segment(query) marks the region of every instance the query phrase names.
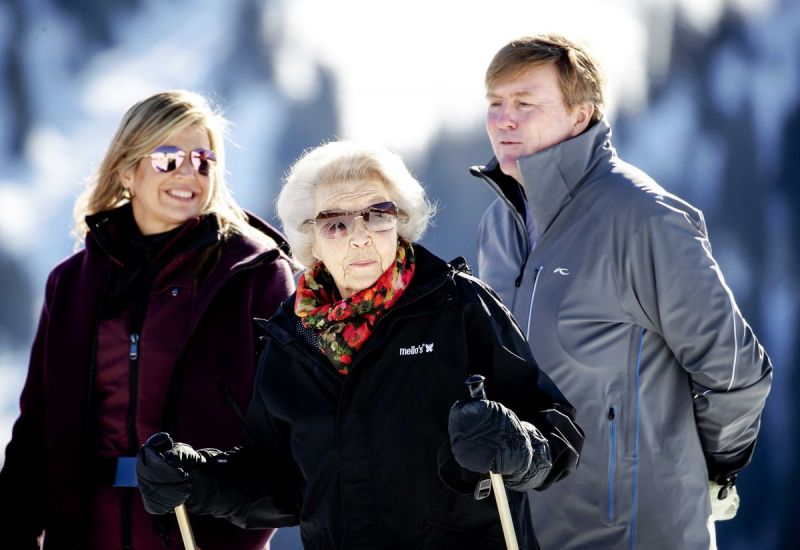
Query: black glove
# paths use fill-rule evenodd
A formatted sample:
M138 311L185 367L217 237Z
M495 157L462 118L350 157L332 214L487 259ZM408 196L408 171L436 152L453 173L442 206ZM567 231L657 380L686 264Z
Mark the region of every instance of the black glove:
M184 503L191 495L193 486L192 471L207 460L189 445L182 443L174 443L167 432L160 432L151 436L141 448L137 458L137 470L138 484L146 511L152 514L165 514L173 511L175 507Z
M551 465L549 447L547 441L534 426L526 422L521 422L514 412L497 402L482 399L455 402L450 411L448 427L453 454L457 462L464 468L473 472L484 473L491 471L503 475L508 486L525 484L525 488L535 487L546 477Z

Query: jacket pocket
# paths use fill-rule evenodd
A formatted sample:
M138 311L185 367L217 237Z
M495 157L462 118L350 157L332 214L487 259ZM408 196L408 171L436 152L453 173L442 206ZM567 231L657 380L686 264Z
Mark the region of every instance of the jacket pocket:
M615 520L614 497L614 487L616 464L617 442L617 411L613 404L608 409L607 417L608 423L608 489L607 518L607 523L613 523Z
M504 541L500 538L491 537L484 534L468 531L426 520L417 541L415 548L419 550L499 550L506 548Z

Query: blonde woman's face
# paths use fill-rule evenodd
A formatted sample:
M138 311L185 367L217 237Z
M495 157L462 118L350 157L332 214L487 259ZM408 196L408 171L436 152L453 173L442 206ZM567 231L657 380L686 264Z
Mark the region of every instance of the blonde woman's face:
M312 254L323 263L331 274L342 297L346 298L373 285L377 280L395 260L398 241L396 218L384 217L382 222L376 221L382 216L376 215L373 221L374 230L370 230L362 216L354 218L350 234L343 230L327 234L320 223L313 227ZM315 213L337 211L359 211L391 200L382 181L369 179L319 185L315 190L314 197Z
M214 178L215 174L214 165L201 164L195 152L195 163L191 162L192 152L212 149L206 128L195 124L171 136L157 147L170 146L184 152L185 157L178 167L170 171L159 171L149 156L142 159L131 169L125 171L121 174L122 184L130 192L134 218L143 236L166 232L179 226L202 213L209 203L215 184ZM162 166L169 166L169 162L162 160ZM194 164L198 164L202 167L198 170Z

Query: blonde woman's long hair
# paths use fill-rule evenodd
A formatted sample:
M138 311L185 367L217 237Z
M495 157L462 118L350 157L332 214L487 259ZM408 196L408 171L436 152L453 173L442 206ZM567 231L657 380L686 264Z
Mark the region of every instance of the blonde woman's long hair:
M223 116L212 108L206 98L196 93L184 90L171 90L158 93L138 102L125 113L98 169L89 180L86 188L76 201L74 209L75 224L73 232L79 247L89 230L85 220L86 216L121 206L130 200L121 183L120 175L127 170L131 170L156 147L163 144L172 136L193 125L199 125L207 131L211 148L215 152L217 161L213 169L213 185L208 203L202 213L214 213L219 219L221 233L225 238L231 234L240 234L271 247L277 246L273 239L250 225L247 214L236 203L228 189L225 178L225 155L224 146L228 123Z

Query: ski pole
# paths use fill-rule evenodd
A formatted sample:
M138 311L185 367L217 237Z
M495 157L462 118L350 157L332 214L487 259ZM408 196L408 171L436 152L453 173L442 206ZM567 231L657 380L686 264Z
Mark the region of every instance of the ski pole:
M518 550L518 544L502 475L490 471L489 474L500 518L503 533L507 549L510 550ZM474 400L487 399L484 385L485 377L475 374L467 378L465 382L469 389L470 397Z
M197 548L188 516L185 504L181 504L174 509L182 539L186 550L197 550Z
M191 526L185 504L179 504L174 510L185 549L188 550L197 550L196 544ZM150 438L146 444L153 446L155 450L163 455L172 448L173 443L169 435L163 432L159 432Z

